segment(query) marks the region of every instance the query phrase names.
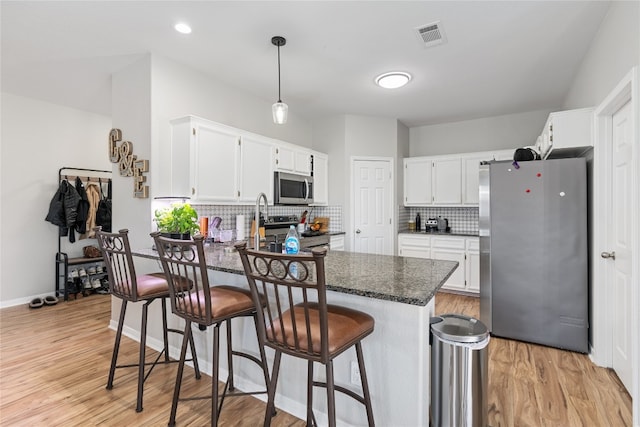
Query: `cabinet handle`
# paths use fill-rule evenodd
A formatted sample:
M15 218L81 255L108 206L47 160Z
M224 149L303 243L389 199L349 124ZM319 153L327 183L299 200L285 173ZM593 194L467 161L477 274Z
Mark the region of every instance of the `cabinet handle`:
M195 193L195 189L196 188L192 187L191 192L192 195L196 194Z

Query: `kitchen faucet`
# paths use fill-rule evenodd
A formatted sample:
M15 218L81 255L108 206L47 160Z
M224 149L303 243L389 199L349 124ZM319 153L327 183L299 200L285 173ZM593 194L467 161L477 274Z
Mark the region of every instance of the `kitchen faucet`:
M265 214L265 220L268 216L268 204L267 197L265 193L259 193L259 194L256 200L255 213L255 224L254 245L254 249L259 251L260 243L260 230L259 232L260 224L260 206L261 198L265 199L264 200Z

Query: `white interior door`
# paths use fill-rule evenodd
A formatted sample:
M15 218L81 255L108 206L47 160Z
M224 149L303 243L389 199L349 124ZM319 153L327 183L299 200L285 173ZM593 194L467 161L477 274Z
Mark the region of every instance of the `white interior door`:
M354 239L353 251L357 252L393 255L391 200L391 160L354 160L352 165L353 185Z
M608 278L612 287L613 301L614 306L611 311L613 315L612 329L613 347L613 368L628 391L632 392L632 335L633 331L632 318L632 244L631 204L632 196L632 155L631 102L628 102L612 116L612 162L611 189L612 201L610 218L613 218L608 236L608 251L603 252L600 256L607 257L610 262Z

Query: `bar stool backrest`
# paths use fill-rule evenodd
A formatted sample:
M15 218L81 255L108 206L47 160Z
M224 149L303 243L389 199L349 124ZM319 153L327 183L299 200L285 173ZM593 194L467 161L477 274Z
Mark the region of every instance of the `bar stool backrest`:
M152 233L155 243L169 286L171 305L173 313L181 317L204 326L213 324L210 283L207 272L206 260L203 243L204 237L200 235L194 236L192 240L181 240L164 237L157 233Z
M96 229L96 239L101 250L108 274L111 294L123 299L134 302L138 301L136 274L128 237L128 229L123 229L116 233L106 232Z
M246 249L246 242L236 245L250 286L254 302L258 307L261 296L266 303L263 310L258 310L258 334L262 344L291 355L325 363L329 358L326 291L324 263L327 249L314 249L312 253L291 255Z

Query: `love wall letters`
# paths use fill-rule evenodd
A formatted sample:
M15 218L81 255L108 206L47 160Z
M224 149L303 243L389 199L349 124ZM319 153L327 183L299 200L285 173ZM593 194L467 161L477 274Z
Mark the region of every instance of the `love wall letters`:
M133 153L133 145L131 141L122 141L122 130L114 128L110 130L109 139L109 155L111 163L118 163L120 175L127 177L133 177L134 191L133 196L137 198L148 198L149 194L149 186L145 184L147 178L142 174L149 171L149 160L139 160ZM123 142L119 147L117 143L121 141Z

